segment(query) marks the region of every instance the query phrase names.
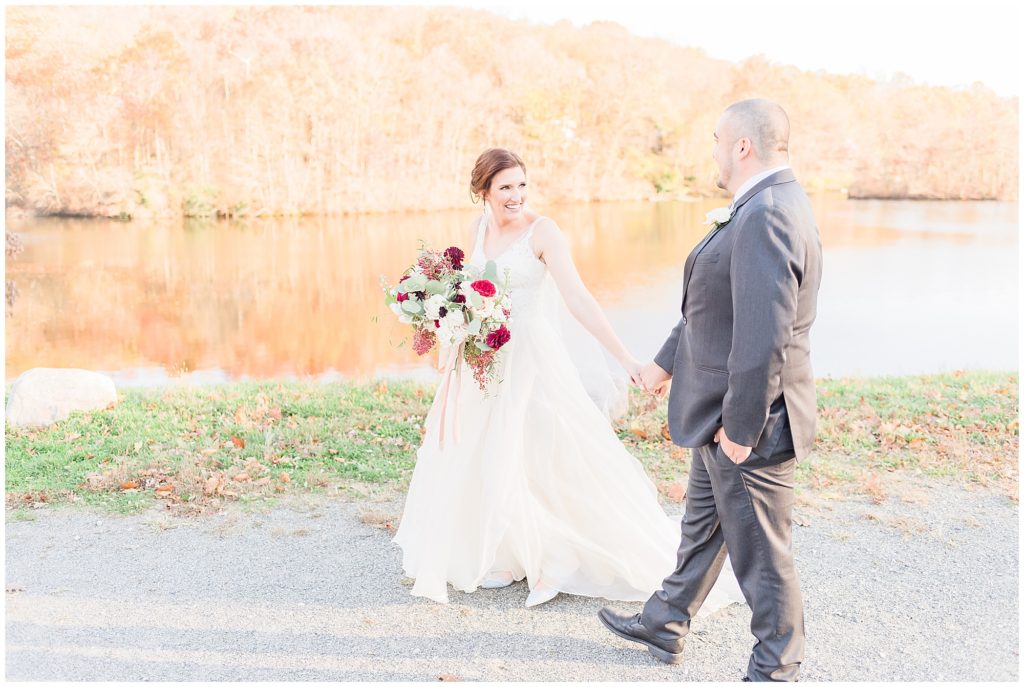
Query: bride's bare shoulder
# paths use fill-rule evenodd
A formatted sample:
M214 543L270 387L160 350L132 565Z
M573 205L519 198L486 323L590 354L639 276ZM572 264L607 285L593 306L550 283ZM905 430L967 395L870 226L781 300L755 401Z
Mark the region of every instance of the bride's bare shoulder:
M539 259L544 260L552 250L561 250L560 246L568 247L565 235L555 220L548 217L543 216L535 221L531 243L534 251Z

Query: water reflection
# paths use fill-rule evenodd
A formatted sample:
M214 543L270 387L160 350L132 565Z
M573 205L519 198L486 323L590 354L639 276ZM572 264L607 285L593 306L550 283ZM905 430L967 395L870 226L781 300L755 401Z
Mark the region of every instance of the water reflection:
M34 366L79 367L115 372L119 384L163 382L184 377L199 382L246 378L313 377L326 379L394 374L431 377L430 365L408 349L406 332L381 305L380 275L393 280L413 258L420 238L437 247L457 243L468 251L472 210L448 212L279 221L151 224L64 220L10 222L24 237L25 252L6 266L21 290L14 317L7 319L6 372L8 379ZM1015 203L848 201L832 194L813 198L826 254L818 324L813 331L816 370L820 375L895 373L966 367L1017 368L1017 220ZM677 316L680 273L686 254L704 234L703 215L727 201L719 199L688 203L624 203L556 206L544 209L569 235L580 271L626 341L641 356L652 356Z

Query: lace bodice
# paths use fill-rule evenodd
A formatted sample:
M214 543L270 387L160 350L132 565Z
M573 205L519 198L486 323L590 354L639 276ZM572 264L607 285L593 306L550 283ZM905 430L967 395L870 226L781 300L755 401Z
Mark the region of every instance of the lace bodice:
M490 258L497 264L499 281L505 278L505 270L509 270L513 317L519 317L530 312L543 292L548 271L546 265L536 257L530 244L534 229L542 217L538 217L514 242L498 255ZM478 230L474 250L469 263L483 269L488 259L484 254L484 241L486 222L482 218Z

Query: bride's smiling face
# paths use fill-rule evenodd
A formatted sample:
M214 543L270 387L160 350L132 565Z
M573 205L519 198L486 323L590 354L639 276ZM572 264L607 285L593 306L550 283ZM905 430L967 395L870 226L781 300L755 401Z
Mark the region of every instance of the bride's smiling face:
M527 197L527 186L525 173L519 166L503 169L493 177L485 199L489 203L496 219L510 221L522 216Z

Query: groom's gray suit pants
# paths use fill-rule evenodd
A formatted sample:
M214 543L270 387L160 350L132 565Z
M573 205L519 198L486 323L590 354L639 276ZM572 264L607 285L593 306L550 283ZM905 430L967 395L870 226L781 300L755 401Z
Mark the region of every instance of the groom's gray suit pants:
M727 551L741 589L752 610L751 630L756 639L746 674L752 681L796 681L804 653L804 630L802 600L791 547L791 517L794 498L795 457L772 462L752 453L749 460L737 465L714 443L694 449L675 571L664 580L662 587L646 603L640 619L643 625L662 639L678 642L680 651L692 617L707 597L722 569Z

